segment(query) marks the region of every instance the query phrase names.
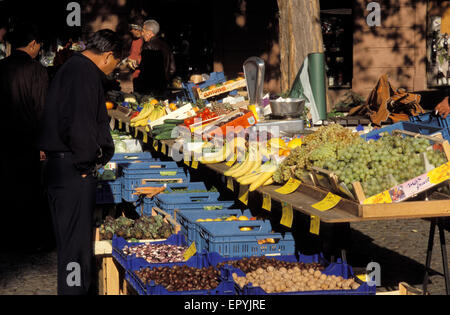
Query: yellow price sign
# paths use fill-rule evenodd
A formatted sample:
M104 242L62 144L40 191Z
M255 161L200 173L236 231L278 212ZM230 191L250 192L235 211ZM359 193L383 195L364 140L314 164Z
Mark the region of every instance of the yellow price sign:
M320 218L316 216L311 216L310 233L319 236L320 232Z
M119 121L119 129L120 131L123 127L123 123L120 119Z
M192 244L185 253L184 256L185 261L187 261L194 256L197 252L196 246L194 241Z
M393 202L391 197L388 191L386 191L384 192L379 194L371 197L367 199L363 202L364 205L379 204L390 204Z
M326 211L330 210L338 205L338 204L342 199L342 198L331 193L329 193L325 198L325 199L320 202L313 205L311 206L315 209L324 212L322 211Z
M158 152L158 150L159 144L157 140L154 140L153 143L153 147L156 152Z
M148 142L148 133L144 132L143 135L143 141L146 145Z
M249 194L249 188L247 187L241 187L240 196L239 200L245 205L248 206Z
M441 183L450 178L450 163L447 163L429 172L428 175L429 178L431 183L436 185Z
M301 185L301 181L297 180L298 179L291 178L286 185L276 190L277 193L285 195L291 194L296 191L300 186Z
M197 161L193 161L191 167L196 170L197 170L199 166L199 162Z
M138 128L135 128L135 131L134 138L137 138L138 136Z
M285 202L283 202L282 207L282 214L283 212L282 218L280 223L285 226L289 228L292 228L294 215L293 212L293 206Z
M165 144L161 144L161 153L165 155L167 155L167 149Z
M263 194L263 204L262 208L267 211L271 212L272 208L272 201L270 195L266 194Z
M190 163L191 157L189 155L185 154L184 157L184 164L188 167L190 167Z
M227 188L232 191L234 192L234 182L232 177L228 177L230 178L227 178Z

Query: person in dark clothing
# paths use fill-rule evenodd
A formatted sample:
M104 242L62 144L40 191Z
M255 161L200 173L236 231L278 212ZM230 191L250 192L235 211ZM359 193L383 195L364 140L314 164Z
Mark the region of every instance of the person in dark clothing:
M135 91L141 94L149 94L162 95L167 88L171 78L175 73L176 69L175 60L172 52L169 46L158 36L160 29L159 23L153 20L149 20L144 23L143 32L144 44L141 56L141 63L139 67L140 75L135 81Z
M85 295L90 293L91 286L93 249L92 248L93 215L97 183L96 171L110 161L114 153L114 143L109 130L109 121L105 104L105 94L102 85L103 76L111 74L121 60L122 52L122 43L117 34L109 30L101 30L91 36L88 41L86 50L82 53L77 53L64 64L53 79L47 98L39 140L41 150L45 151L48 158L46 173L50 208L52 212L58 253L58 295Z
M33 25L18 25L10 38L13 49L12 55L0 61L0 95L2 114L5 118L0 127L1 133L9 136L3 137L3 144L6 149L1 156L1 164L2 178L5 184L2 190L3 197L2 201L9 206L2 214L4 222L19 222L12 224L5 224L0 233L9 238L13 236L17 241L24 241L23 246L28 246L27 250L35 250L42 246L41 239L45 232L39 229L45 229L47 225L42 221L46 216L44 212L45 208L38 202L42 199L40 154L36 143L39 123L43 110L48 86L48 77L45 68L35 60L41 48L39 32ZM9 230L20 226L21 232ZM50 219L48 225L51 226Z

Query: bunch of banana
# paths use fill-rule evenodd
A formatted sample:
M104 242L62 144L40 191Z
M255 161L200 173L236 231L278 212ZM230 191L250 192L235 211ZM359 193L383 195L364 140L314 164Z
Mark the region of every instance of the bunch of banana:
M256 191L259 187L263 186L267 186L273 184L273 176L277 169L277 165L272 162L267 162L255 171L239 179L240 184L245 186L250 185L249 191L251 192Z
M226 172L225 171L225 176L232 177L237 179L253 172L261 166L262 162L262 156L259 149L259 145L254 143L249 145L249 151L244 162L236 164L236 165Z
M137 116L130 121L130 126L133 127L142 127L147 126L149 118L154 110L154 105L150 103L146 103L143 109L138 116Z
M159 106L155 106L155 107L151 113L149 117L149 119L152 123L153 122L162 118L167 115L167 113L165 107Z

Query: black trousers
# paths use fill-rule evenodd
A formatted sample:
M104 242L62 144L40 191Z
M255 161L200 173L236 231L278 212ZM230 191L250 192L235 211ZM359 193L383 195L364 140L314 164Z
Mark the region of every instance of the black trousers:
M80 174L74 167L71 156L63 158L49 158L46 168L46 174L49 204L51 210L58 254L58 295L87 295L90 290L93 268L93 214L95 206L95 200L97 180L93 175L83 179Z

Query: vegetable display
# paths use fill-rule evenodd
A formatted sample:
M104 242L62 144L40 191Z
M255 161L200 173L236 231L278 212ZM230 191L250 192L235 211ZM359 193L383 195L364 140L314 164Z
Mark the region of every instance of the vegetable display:
M200 269L186 266L175 266L171 268L167 267L159 268L145 268L135 272L135 273L145 285L149 284L152 280L157 285L161 285L167 290L172 292L208 290L216 289L219 285L219 281L220 271L212 267Z
M162 216L157 215L151 217L143 216L138 220L135 221L124 217L121 217L116 220L109 216L106 219L104 223L100 228L100 235L102 240L112 240L114 234L128 240L132 239L143 240L143 239L148 240L167 239L175 232L171 224L165 222Z

